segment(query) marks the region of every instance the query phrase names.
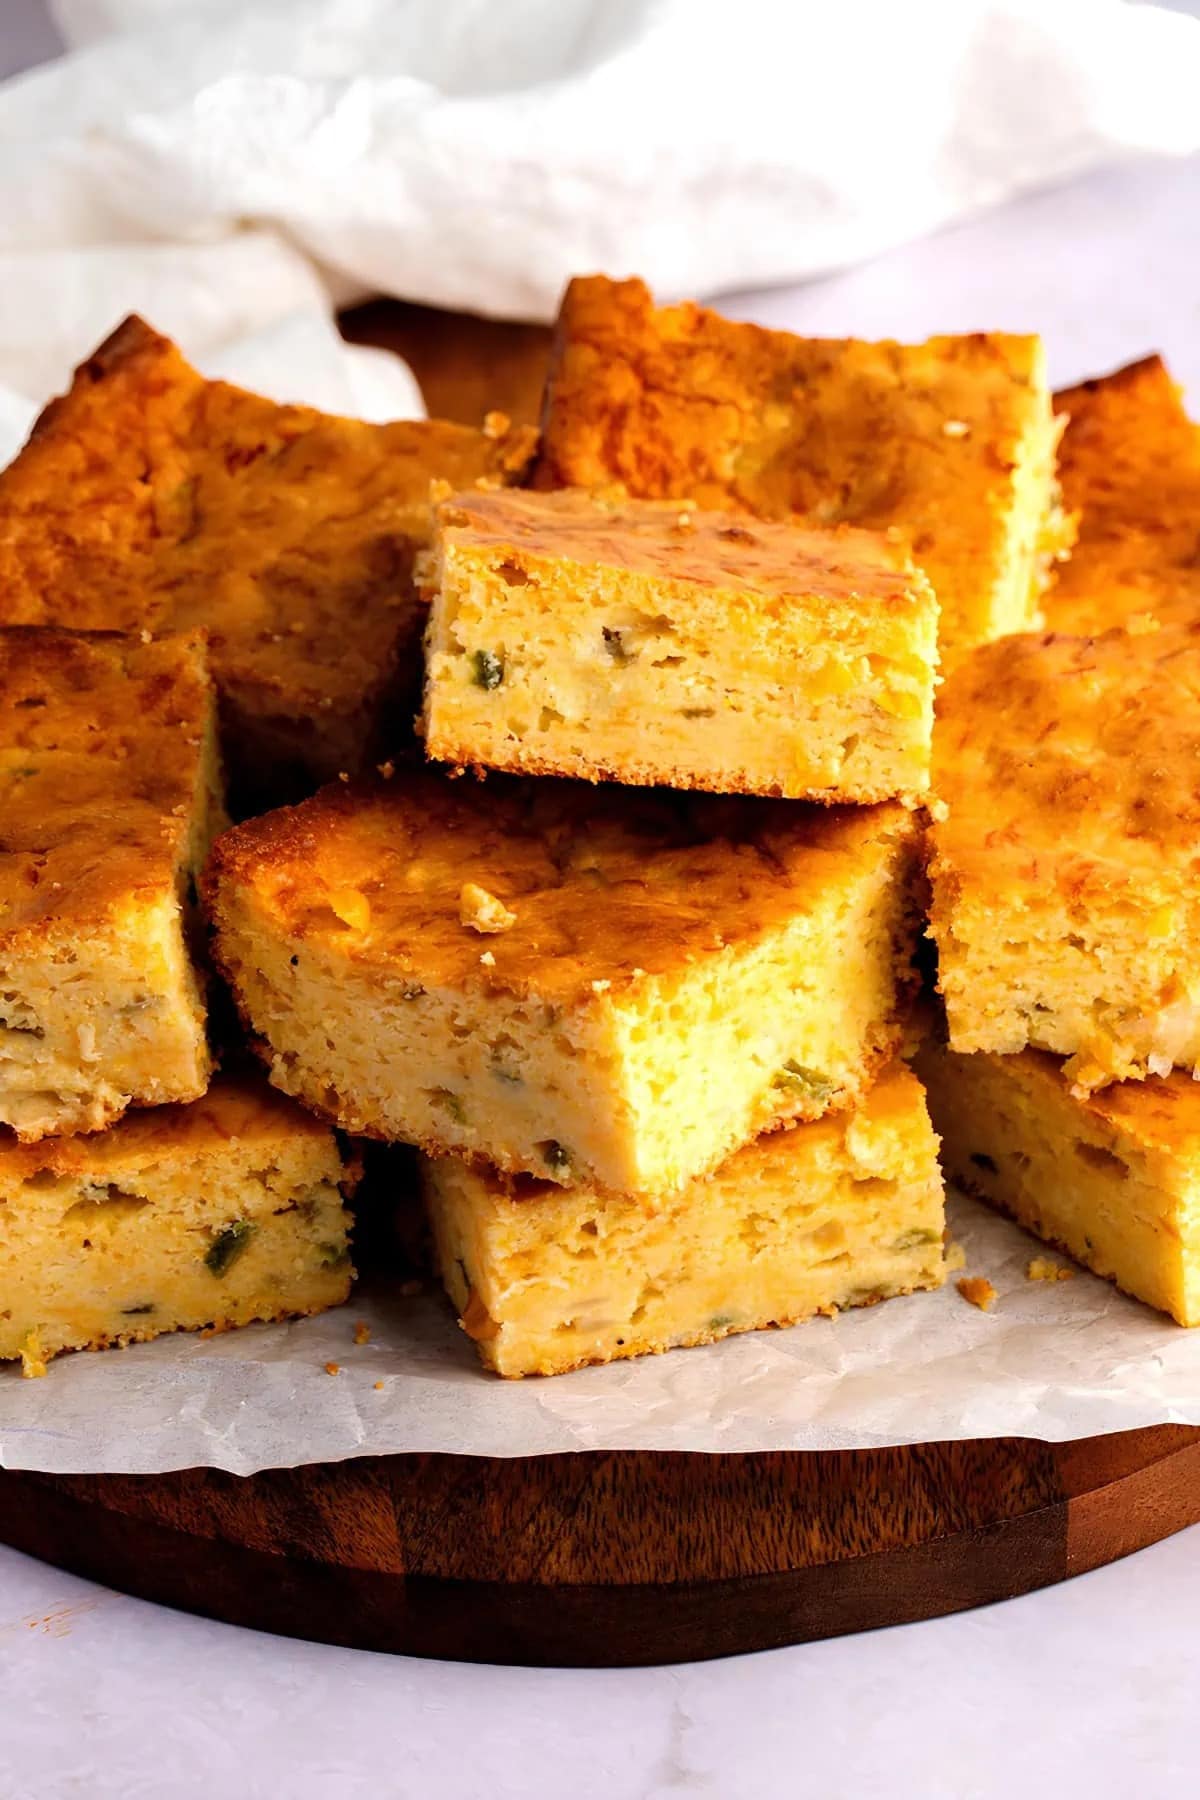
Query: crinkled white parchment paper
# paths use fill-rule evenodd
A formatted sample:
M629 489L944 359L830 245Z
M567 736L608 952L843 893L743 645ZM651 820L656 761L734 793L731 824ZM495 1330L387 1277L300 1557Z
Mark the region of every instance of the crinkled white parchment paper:
M966 1304L953 1287L781 1331L747 1334L722 1343L553 1378L507 1382L483 1372L438 1290L411 1297L378 1289L327 1315L288 1326L257 1326L206 1340L183 1334L119 1352L63 1357L39 1380L24 1380L12 1366L0 1370L0 1464L52 1472L151 1472L204 1464L238 1473L371 1453L434 1451L506 1456L614 1448L717 1452L829 1449L993 1435L1025 1435L1055 1440L1164 1423L1200 1424L1200 1332L1187 1332L1085 1273L1052 1285L1025 1279L1037 1242L969 1200L952 1201L952 1227L967 1251L967 1270L991 1278L1000 1296L988 1315ZM359 1319L372 1327L369 1344L352 1343Z

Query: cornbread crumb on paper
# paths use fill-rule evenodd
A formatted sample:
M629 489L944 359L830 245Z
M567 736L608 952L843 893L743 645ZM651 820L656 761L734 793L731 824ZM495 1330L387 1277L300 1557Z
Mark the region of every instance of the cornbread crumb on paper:
M341 1370L341 1365L333 1361L329 1361L324 1365L325 1371L328 1375L333 1376L340 1374Z
M1037 1256L1029 1262L1026 1272L1026 1279L1036 1282L1057 1282L1072 1279L1075 1272L1072 1268L1058 1263L1050 1257Z
M982 1311L987 1312L991 1310L997 1297L997 1292L993 1285L987 1278L979 1276L970 1276L959 1279L956 1285L959 1293L967 1302Z
M354 1345L365 1345L370 1341L371 1333L370 1328L365 1321L360 1320L355 1323L353 1337Z

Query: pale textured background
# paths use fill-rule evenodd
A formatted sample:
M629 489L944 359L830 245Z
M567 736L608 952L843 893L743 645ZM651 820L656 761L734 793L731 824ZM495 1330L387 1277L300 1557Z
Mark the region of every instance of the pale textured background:
M1058 1589L950 1620L706 1666L610 1673L506 1670L422 1663L275 1640L154 1609L0 1550L0 1691L4 1692L0 1800L111 1800L277 1800L669 1800L678 1795L754 1800L778 1791L869 1800L1011 1800L1011 1795L1126 1800L1196 1791L1195 1695L1200 1687L1200 1528L1123 1563ZM1028 202L824 284L747 305L763 317L816 329L920 330L925 316L1002 324L1026 305L1049 332L1059 370L1072 374L1160 346L1200 393L1200 166L1119 171ZM0 0L0 73L52 51L55 39L36 0Z

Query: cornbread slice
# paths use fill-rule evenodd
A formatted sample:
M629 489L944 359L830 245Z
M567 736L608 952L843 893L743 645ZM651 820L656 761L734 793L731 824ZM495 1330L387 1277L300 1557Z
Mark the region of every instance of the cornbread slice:
M378 755L398 708L417 698L423 617L411 578L412 555L429 536L431 479L464 488L478 479L515 480L529 461L536 434L494 417L483 431L437 421L372 425L273 402L197 374L170 341L132 317L79 369L70 392L47 407L21 455L0 476L0 622L125 631L209 628L228 759L238 779L263 792L357 768Z
M346 1299L352 1276L342 1195L353 1183L353 1170L344 1167L331 1131L255 1079L222 1078L199 1101L132 1114L105 1132L24 1146L0 1139L0 1358L22 1357L26 1374L42 1374L44 1361L64 1349L104 1349L181 1329L228 1327L322 1310Z
M934 740L934 789L945 815L933 828L931 920L953 1049L1011 1054L1029 1045L1066 1055L1068 1076L1080 1091L1125 1078L1200 1065L1200 621L1131 635L1116 629L1095 639L1030 635L981 648L950 678L941 696Z
M1079 517L1077 543L1047 599L1047 619L1056 629L1087 635L1147 614L1164 621L1200 618L1200 429L1184 411L1181 393L1159 357L1154 356L1055 396L1055 407L1069 419L1059 457L1065 504Z
M902 805L816 810L781 801L683 796L496 777L482 785L418 774L372 784L332 787L300 806L243 824L219 840L205 878L218 958L277 1084L356 1133L411 1141L431 1153L484 1157L502 1168L641 1194L675 1190L765 1128L855 1102L902 1035L915 932L918 826Z
M543 436L534 485L597 487L616 480L640 497L685 499L777 519L799 512L813 525L903 526L940 599L942 662L948 667L972 645L1032 626L1053 560L1070 538L1058 501L1054 454L1062 424L1054 419L1039 338L995 333L936 337L920 345L808 339L729 320L691 303L656 309L644 283L593 277L572 281L562 304L544 407Z
M1088 1097L1077 1096L1055 1058L1033 1050L1009 1058L988 1054L960 1055L928 1045L917 1058L934 1123L942 1138L943 1164L947 1177L1009 1215L1027 1229L1183 1325L1200 1325L1200 1086L1183 1073L1114 1085Z
M222 822L214 702L201 635L152 642L82 637L53 630L0 630L0 1121L23 1139L100 1128L134 1102L153 1104L203 1095L210 1071L203 994L187 948L188 892L214 831Z
M902 1064L887 1071L854 1110L761 1137L654 1210L632 1198L505 1175L452 1158L423 1160L423 1182L440 1274L483 1363L503 1376L562 1373L572 1368L688 1346L938 1286L943 1281L943 1193L937 1149L920 1084Z
M441 507L425 577L431 591L424 726L427 753L448 762L669 787L860 802L919 795L927 785L937 650L937 603L927 579L886 536L845 527L815 530L661 503L568 492L459 494Z

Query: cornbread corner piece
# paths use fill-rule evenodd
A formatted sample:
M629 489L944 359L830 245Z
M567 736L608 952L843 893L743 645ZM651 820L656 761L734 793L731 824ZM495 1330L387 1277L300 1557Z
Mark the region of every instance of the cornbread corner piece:
M1071 532L1059 505L1055 463L1061 423L1054 418L1040 339L994 333L936 337L918 345L811 339L730 320L690 303L657 309L641 280L615 282L599 276L573 280L563 300L544 405L543 436L534 485L596 487L616 481L641 498L678 498L778 519L798 512L812 524L903 527L941 602L941 660L948 667L971 646L1036 624L1041 592Z
M1154 356L1055 396L1055 406L1068 420L1059 458L1065 504L1079 519L1076 545L1047 598L1047 617L1054 628L1086 636L1149 614L1163 622L1200 617L1200 561L1196 556L1200 511L1200 427L1186 415L1180 391L1160 358Z
M0 622L125 631L209 628L230 770L257 791L276 791L368 766L419 694L422 611L412 580L412 561L431 527L430 483L517 480L530 460L537 434L494 415L481 431L439 420L368 424L270 400L199 376L172 343L132 317L79 369L69 392L46 408L25 448L0 476Z
M643 1195L674 1191L764 1129L855 1102L903 1034L912 974L920 832L913 815L894 801L875 808L809 808L782 801L691 796L494 777L483 785L416 774L381 783L330 787L306 803L239 826L218 841L205 881L218 959L268 1060L272 1080L354 1133L410 1141L431 1153L484 1158L503 1168Z
M103 1133L23 1145L0 1140L0 1358L22 1358L26 1374L41 1373L45 1360L64 1350L108 1348L182 1329L216 1329L321 1311L347 1299L352 1273L342 1192L352 1191L355 1169L342 1163L333 1132L256 1079L220 1077L201 1101L131 1114Z
M979 649L949 678L939 703L932 784L941 816L933 829L931 922L952 1049L1010 1054L1029 1046L1068 1056L1067 1075L1082 1093L1105 1083L1200 1063L1200 626L1200 622L1130 634L1117 629L1093 639L1031 634Z
M664 503L568 492L459 494L442 505L425 574L430 591L424 731L427 754L448 763L709 791L862 802L918 797L927 786L937 651L937 603L928 581L890 537L844 526L819 530Z
M946 1177L1016 1220L1018 1224L1132 1295L1188 1326L1200 1324L1200 1086L1184 1073L1118 1084L1085 1098L1075 1094L1057 1059L1033 1050L1009 1058L986 1053L961 1055L931 1044L916 1062L927 1089L931 1114L941 1139Z
M629 1197L563 1188L527 1177L511 1177L452 1158L424 1160L423 1177L438 1266L447 1291L484 1364L503 1376L552 1375L585 1365L712 1342L730 1334L782 1325L942 1284L943 1276L943 1185L921 1085L902 1064L888 1070L854 1110L761 1137L654 1210Z
M131 1105L194 1099L205 1092L210 1070L203 991L189 952L189 891L214 831L223 823L213 697L202 636L194 634L149 643L16 628L0 631L0 1121L27 1142L49 1134L99 1129Z

